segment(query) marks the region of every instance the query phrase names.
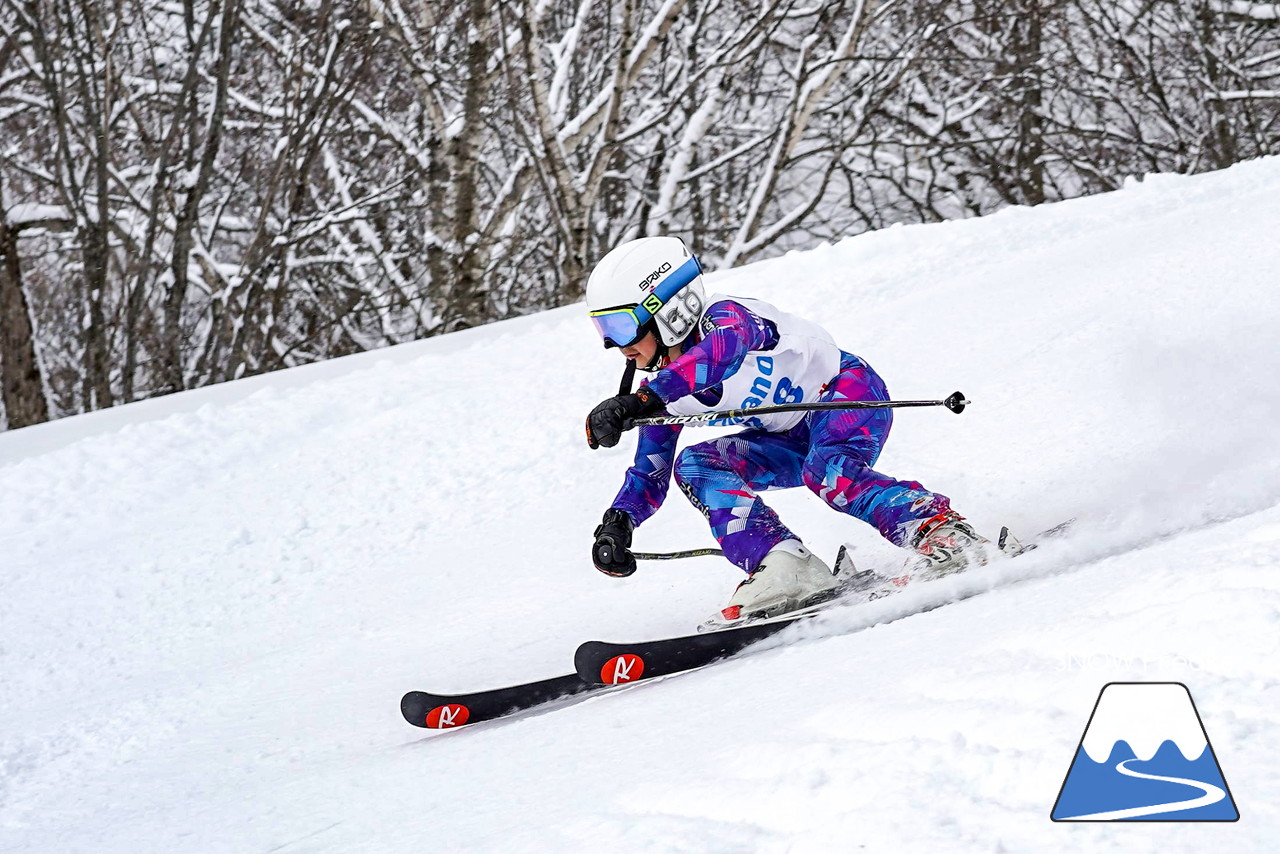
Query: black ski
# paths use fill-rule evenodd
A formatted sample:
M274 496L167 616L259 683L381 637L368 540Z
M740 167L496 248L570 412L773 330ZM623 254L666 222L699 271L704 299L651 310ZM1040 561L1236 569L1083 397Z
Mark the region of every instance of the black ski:
M869 600L889 594L895 581L875 575L877 586L866 587L860 582L858 591L817 605L793 615L683 637L628 644L593 641L582 644L575 653L575 673L491 690L455 695L410 691L401 699L401 712L410 725L432 729L449 729L500 718L608 686L690 670L734 654L830 607L854 603L860 595ZM1074 522L1074 518L1039 534L1033 542L1024 545L1009 536L1006 528L1001 531L998 547L1013 557L1036 548L1036 542L1067 532ZM836 564L840 567L844 554L843 548Z
M883 578L878 586L837 598L800 614L684 636L633 643L589 641L580 645L575 654L576 673L583 682L595 685L618 685L695 669L733 655L833 606L856 604L861 596L864 602L880 598L895 591L895 586L902 582ZM1024 545L1011 537L1006 528L1001 531L998 547L1012 558L1036 548L1036 541ZM1067 532L1075 520L1070 520L1041 533L1035 541Z
M614 685L663 676L697 668L734 654L812 616L807 615L782 618L685 636L634 643L614 643L591 640L580 645L575 654L575 667L581 682L597 685Z
M455 695L442 695L410 690L401 700L401 711L407 721L415 726L433 729L449 729L502 717L556 700L591 690L596 686L585 684L575 673L481 692Z

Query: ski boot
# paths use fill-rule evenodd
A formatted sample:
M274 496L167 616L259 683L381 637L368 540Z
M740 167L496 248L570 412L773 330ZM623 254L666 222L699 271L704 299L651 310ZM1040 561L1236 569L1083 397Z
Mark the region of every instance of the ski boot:
M841 586L840 581L825 563L795 539L787 539L774 546L765 556L756 570L738 585L727 607L704 624L705 628L721 628L749 621L779 616L832 598Z
M949 510L923 521L908 541L920 557L910 563L913 573L922 580L928 580L960 572L972 565L984 565L989 562L991 542L980 535L955 511Z

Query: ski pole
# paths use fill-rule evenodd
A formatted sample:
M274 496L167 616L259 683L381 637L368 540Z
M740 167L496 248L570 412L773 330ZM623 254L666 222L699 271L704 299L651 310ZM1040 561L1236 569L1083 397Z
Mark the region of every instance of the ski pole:
M632 556L638 560L667 560L706 556L716 556L723 555L723 549L707 547L668 552L633 552Z
M893 401L834 401L760 406L691 415L665 415L632 419L625 422L624 429L646 425L699 425L724 419L734 419L785 412L808 411L820 411L883 408L929 407L942 406L957 414L961 413L970 402L959 390L941 400Z

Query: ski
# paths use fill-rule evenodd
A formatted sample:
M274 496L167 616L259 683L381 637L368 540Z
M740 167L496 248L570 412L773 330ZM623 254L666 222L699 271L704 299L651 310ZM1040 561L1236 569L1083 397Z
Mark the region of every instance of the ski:
M858 596L868 602L891 594L907 584L907 577L890 578L868 571L857 573L849 562L848 571L858 579L855 590L782 616L680 637L630 644L591 641L580 645L575 655L575 673L478 692L449 695L410 690L401 700L401 711L407 722L420 728L451 729L510 716L605 687L692 670L737 653L831 607L856 604ZM1003 527L998 542L999 549L1012 558L1036 548L1039 541L1066 533L1076 521L1072 518L1039 534L1031 543L1020 543ZM838 570L846 562L846 551L843 547L836 563Z
M444 695L412 690L401 699L401 711L407 722L416 726L431 729L450 729L507 716L560 699L593 690L596 686L585 683L575 673L486 691L454 695Z
M779 618L679 637L632 643L615 643L600 641L589 641L580 645L575 654L575 667L581 682L597 685L615 685L663 676L697 668L734 654L812 616L807 613L800 616Z
M734 655L741 651L835 606L846 606L883 598L906 586L909 579L879 577L879 583L789 615L677 637L633 643L589 641L580 645L575 654L575 669L582 682L596 685L616 685L664 676L701 667ZM1034 549L1039 540L1065 533L1075 520L1069 520L1044 532L1029 543L1020 543L1003 527L997 545L1010 557L1016 557Z

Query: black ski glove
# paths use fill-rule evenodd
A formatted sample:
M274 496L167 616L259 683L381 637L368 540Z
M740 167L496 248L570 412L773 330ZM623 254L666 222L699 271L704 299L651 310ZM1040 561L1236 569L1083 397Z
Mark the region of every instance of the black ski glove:
M629 549L632 539L633 524L628 512L611 507L604 514L602 523L594 531L595 540L592 550L592 558L595 566L601 572L614 577L628 577L636 571L636 561Z
M665 405L659 396L645 385L634 393L615 396L600 403L589 414L586 421L586 434L589 447L595 449L601 446L609 448L617 445L630 419L645 417L661 412Z

